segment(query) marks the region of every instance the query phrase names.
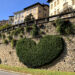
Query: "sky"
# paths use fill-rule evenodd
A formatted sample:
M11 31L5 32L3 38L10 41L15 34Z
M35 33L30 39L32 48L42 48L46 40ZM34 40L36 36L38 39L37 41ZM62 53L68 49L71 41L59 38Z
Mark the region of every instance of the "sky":
M6 20L10 17L8 16L13 16L14 14L12 13L19 11L24 9L22 8L25 8L33 4L38 2L48 4L47 1L48 0L0 0L0 20Z

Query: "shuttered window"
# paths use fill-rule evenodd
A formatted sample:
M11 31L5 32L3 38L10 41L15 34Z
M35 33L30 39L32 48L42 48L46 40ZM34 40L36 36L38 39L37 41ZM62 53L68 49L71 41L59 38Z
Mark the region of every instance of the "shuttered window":
M72 0L72 5L75 5L75 0Z

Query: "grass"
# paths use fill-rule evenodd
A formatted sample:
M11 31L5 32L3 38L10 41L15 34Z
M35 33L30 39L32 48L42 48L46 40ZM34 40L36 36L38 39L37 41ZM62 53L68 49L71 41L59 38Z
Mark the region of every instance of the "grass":
M34 69L27 68L19 67L15 67L4 65L0 65L0 69L8 70L9 71L13 71L23 73L27 74L25 73L29 74L34 75L75 75L75 73L73 72L64 72L54 71L46 70Z

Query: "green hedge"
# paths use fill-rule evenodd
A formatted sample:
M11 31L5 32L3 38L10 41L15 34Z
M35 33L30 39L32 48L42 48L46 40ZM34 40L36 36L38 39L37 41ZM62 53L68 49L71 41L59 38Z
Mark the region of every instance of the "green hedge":
M56 27L57 31L58 32L63 35L67 34L67 35L75 33L74 32L73 24L68 20L64 20L59 18L54 22L56 23Z
M17 54L21 62L22 62L29 67L35 68L38 67L42 66L51 62L59 55L64 48L64 44L62 38L58 36L45 36L45 38L44 36L36 46L36 43L30 39L25 39L27 38L22 39L17 42L16 49Z

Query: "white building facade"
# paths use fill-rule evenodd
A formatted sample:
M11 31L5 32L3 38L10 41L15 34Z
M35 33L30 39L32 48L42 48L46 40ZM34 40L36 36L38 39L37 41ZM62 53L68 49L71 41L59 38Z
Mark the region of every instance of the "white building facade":
M23 9L22 11L15 13L14 14L14 25L17 24L23 23L24 21L25 17L24 13L25 15L25 11Z
M75 9L75 0L48 0L49 4L50 2L49 7L50 5L49 10L49 16L55 15L58 14L67 8L70 8Z

